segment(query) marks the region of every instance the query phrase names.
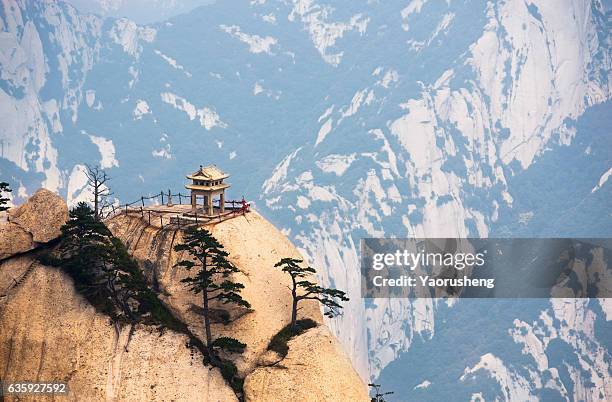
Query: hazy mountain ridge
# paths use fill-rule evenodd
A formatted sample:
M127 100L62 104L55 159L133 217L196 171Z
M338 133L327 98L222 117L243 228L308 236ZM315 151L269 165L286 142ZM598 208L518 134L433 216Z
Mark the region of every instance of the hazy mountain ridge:
M349 266L358 266L358 241L361 236L486 237L496 223L500 209L512 207L513 197L506 178L530 166L538 154L551 147L549 143L570 144L576 130L566 125L566 119L576 119L588 107L608 99L610 95L608 75L601 73L609 71L609 37L600 42L596 34L605 28L601 12L585 3L579 10L543 4L541 11L522 2L508 2L486 8L482 35L464 49L445 72L421 84L414 97L405 97L398 106L389 102L388 93L410 93L412 82L406 84L397 70L380 67L372 70L371 85L360 89L342 105L331 105L320 119L322 123L314 147L302 146L287 156L264 186L268 206L276 211L277 205L286 206L289 215L296 215L291 234L319 266L338 267L327 272L330 282L359 294L359 272L343 270ZM339 331L353 349L370 353L370 373L375 374L410 345L411 339L419 333L429 337L434 331L434 305L429 301L419 301L413 304L396 300L378 301L365 309L360 300L353 300L353 311ZM368 316L370 334L351 332L353 316ZM350 142L336 137L360 125L360 142ZM446 21L461 10L439 10L441 24L447 28ZM583 65L559 68L553 63L567 64L567 60L584 60ZM427 52L427 48L415 47L412 54ZM547 56L555 52L560 53L550 62ZM546 73L545 78L533 76L534 72ZM379 114L386 109L390 116L386 119ZM576 26L583 28L578 32L569 32ZM402 225L398 224L398 214L402 214ZM535 30L527 36L520 31ZM448 37L451 46L457 39Z
M183 174L201 161L213 161L232 173L233 194L257 199L259 208L287 233L323 272L323 281L348 290L353 297L344 317L332 323L362 375L376 375L389 363L408 350L414 339L434 337L437 307L433 302L378 301L365 307L359 296L358 270L357 250L361 236L487 236L512 223L536 232L534 211L516 209L525 196L514 183L525 172L538 171L538 161L561 149L572 149L583 144L586 188L568 196L574 206L586 203L603 221L610 220L606 183L594 192L611 164L605 153L611 141L588 137L577 122L587 109L610 99L609 12L601 2L568 1L561 5L548 2L455 3L418 1L389 3L296 1L292 2L222 2L145 28L125 19L109 20L79 14L67 4L17 2L11 11L6 0L1 14L3 27L1 104L3 149L2 176L9 174L20 198L42 185L65 194L71 203L83 197L83 163L98 160L114 175L113 189L125 201L137 199L142 193L181 188ZM598 118L609 121L609 105Z

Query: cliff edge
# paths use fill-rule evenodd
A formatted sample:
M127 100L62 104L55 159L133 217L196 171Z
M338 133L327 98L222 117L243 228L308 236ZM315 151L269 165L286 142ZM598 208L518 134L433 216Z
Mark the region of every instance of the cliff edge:
M59 229L67 218L67 209L62 198L41 189L24 205L14 210L10 221L0 226L0 374L1 380L62 381L69 383L68 400L123 400L230 401L239 399L217 369L203 364L203 355L187 347L188 336L167 330L162 332L155 328L139 324L126 349L128 329L117 329L104 314L99 313L76 291L71 278L58 268L44 266L36 260L37 249L59 236ZM289 322L291 297L287 287L290 278L272 266L282 257L302 258L287 238L256 212L252 212L207 227L223 245L240 271L238 280L245 285L242 295L253 305L249 312L229 310L230 322L214 324L214 336L231 336L247 344L245 353L233 358L241 376L245 379L243 397L245 401L320 401L333 400L368 401L367 389L351 365L347 356L323 322L318 304L304 304L301 315L312 319L320 324L289 341L289 352L284 358L266 349L270 339ZM130 252L138 261L149 282L176 317L186 324L197 337L204 339L198 298L189 292L181 281L187 273L173 265L183 256L172 248L182 240L182 230L150 225L138 216L121 215L106 221L108 228L127 245Z

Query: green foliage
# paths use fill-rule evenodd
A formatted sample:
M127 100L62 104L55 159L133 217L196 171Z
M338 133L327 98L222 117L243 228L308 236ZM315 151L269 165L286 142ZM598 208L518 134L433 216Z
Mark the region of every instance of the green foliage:
M344 291L331 288L325 288L313 283L306 281L298 281L298 286L303 288L305 292L304 295L298 296L299 300L309 299L318 301L326 307L324 314L331 318L337 316L342 308L342 306L338 301L348 301L349 299Z
M231 275L240 271L228 259L228 253L223 250L223 246L208 230L196 227L191 227L184 231L184 242L173 247L175 251L186 251L191 258L179 261L176 265L190 271L197 270L193 275L182 280L193 293L201 295L203 303L202 312L206 335L206 352L211 364L220 368L222 375L235 391L242 392L243 380L237 376L237 368L232 361L219 357L217 351L222 350L233 353L242 353L247 345L237 340L227 337L221 337L213 341L211 331L212 313L208 302L215 301L225 304L230 304L250 308L249 302L243 299L240 293L245 288L243 284L235 282L230 279Z
M290 275L292 280L292 286L291 290L293 299L291 325L294 331L296 330L295 326L297 315L298 303L303 300L316 300L325 307L324 314L329 317L334 317L339 314L342 307L340 302L349 300L344 291L331 288L325 288L317 284L306 279L316 273L315 269L308 266L304 267L300 265L304 262L298 259L290 258L283 258L275 264L275 267L280 267L282 271Z
M5 197L4 193L12 192L13 191L9 188L9 184L6 182L0 182L0 212L6 211L10 208L6 206L9 202L9 198Z
M103 223L96 219L93 211L87 204L82 202L70 211L68 221L62 228L56 253L46 258L52 259L74 279L76 288L95 306L104 313L109 315L116 322L119 318L117 311L119 306L114 306L111 290L107 285L108 278L110 279L112 263L115 258L114 251L113 236Z
M234 338L228 337L219 337L212 342L212 347L216 349L220 349L232 353L243 353L245 348L246 348L246 344L241 342Z
M296 330L292 331L291 324L289 324L279 331L271 340L267 348L268 350L272 350L278 353L285 358L288 352L288 342L291 338L300 334L304 332L308 329L316 327L317 323L311 319L302 319L296 321L295 325L295 329Z
M385 396L390 395L395 393L393 391L387 392L385 392L381 391L381 386L382 385L378 384L371 383L367 385L372 388L373 388L374 392L374 396L371 398L371 402L387 402L384 398Z
M243 380L237 377L237 369L233 362L219 358L210 352L214 349L221 349L231 353L241 353L247 345L235 339L227 337L218 338L209 349L189 330L186 324L176 318L159 298L157 293L150 288L138 264L130 254L121 240L113 236L109 229L97 218L94 210L84 203L80 203L69 212L69 220L61 229L62 233L54 250L46 251L39 254L38 259L44 265L59 267L72 277L79 292L100 312L109 316L113 322L120 322L132 324L140 323L159 326L160 330L168 329L188 335L189 340L186 346L200 351L205 357L205 361L219 367L224 377L237 393L242 390ZM239 294L242 284L233 284L228 280L224 280L217 284L210 285L210 289L218 289L216 294L222 294L224 299L218 298L227 303L236 302L241 305L250 306L246 301L240 301ZM217 255L210 254L212 266L222 278L238 270L222 259L228 255L217 251ZM188 282L192 288L196 288L207 279L205 275L200 275L198 280ZM216 249L223 248L217 243Z
M311 275L317 272L313 267L303 267L299 265L303 262L303 260L291 258L286 257L281 259L280 261L275 264L275 267L281 267L281 271L288 273L293 278L303 278Z
M249 308L250 305L240 294L245 285L233 281L228 277L240 271L227 258L229 254L223 250L223 246L212 235L208 230L190 226L184 233L184 242L173 247L175 251L187 251L191 258L179 261L176 265L190 271L195 267L197 271L194 275L181 280L186 283L190 290L196 294L202 294L203 302L203 314L208 346L212 355L212 337L210 331L210 324L211 320L209 302L216 300L224 304L233 304Z
M208 230L195 227L190 227L185 231L184 242L174 247L175 251L187 251L193 259L179 261L176 265L189 270L196 266L199 268L195 275L182 280L196 295L204 291L208 301L217 300L225 304L231 303L245 307L250 307L249 303L241 297L240 293L244 285L232 281L227 277L240 271L227 259L229 254L223 250L223 246L216 240Z
M224 359L220 359L216 366L220 368L221 373L223 377L230 385L235 392L240 393L243 391L244 380L238 376L238 371L236 365L230 360Z
M137 263L130 255L120 239L116 238L104 224L96 218L95 213L86 203L80 203L69 212L69 221L62 227L58 245L54 252L42 253L39 257L41 263L62 268L73 278L76 287L97 310L108 315L113 321L133 324L140 322L157 325L162 325L175 329L180 329L180 325L159 299L156 293L149 288L146 279Z
M43 265L53 267L61 267L62 261L55 255L50 251L48 250L42 250L42 251L38 253L37 258L39 262Z

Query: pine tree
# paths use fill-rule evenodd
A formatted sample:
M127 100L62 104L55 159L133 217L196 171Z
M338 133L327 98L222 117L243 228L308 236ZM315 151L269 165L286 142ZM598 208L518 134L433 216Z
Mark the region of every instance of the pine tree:
M75 278L77 286L81 286L84 292L92 296L100 292L105 281L103 272L109 270L112 259L112 234L102 222L96 219L95 213L85 202L81 202L69 212L69 219L61 229L59 256L63 267Z
M297 314L299 302L303 300L315 300L322 304L326 309L324 314L329 317L333 317L339 314L342 307L340 301L348 301L349 299L343 291L331 288L324 288L306 279L316 273L315 269L308 266L304 267L300 266L304 260L289 258L284 258L274 265L280 267L282 271L288 273L292 280L292 288L291 286L292 300L291 332L295 334L296 328Z
M10 200L9 198L5 197L4 198L4 193L12 192L7 182L0 182L0 212L7 211L10 207L6 206Z
M229 276L240 271L227 259L229 254L223 250L223 246L208 230L190 226L184 233L184 242L175 246L174 251L187 251L192 258L179 261L176 265L191 271L195 267L197 271L195 275L181 280L196 294L202 294L203 309L203 318L206 335L206 346L211 360L216 359L214 352L215 343L213 342L211 330L210 302L215 300L224 304L232 304L249 308L250 304L240 295L244 285L231 280ZM217 342L217 345L227 344L227 342Z
M371 402L385 402L387 401L383 398L387 395L390 395L395 393L393 391L387 392L381 392L381 385L379 384L370 383L368 386L374 388L375 392L375 396L371 398Z
M103 222L97 219L94 211L85 203L79 203L69 214L69 220L62 228L62 234L60 238L59 255L60 265L69 272L75 280L77 288L115 322L126 322L131 325L130 338L136 324L142 318L140 313L144 310L141 305L143 301L152 300L152 296L143 274L135 260L130 256L121 241L113 235Z

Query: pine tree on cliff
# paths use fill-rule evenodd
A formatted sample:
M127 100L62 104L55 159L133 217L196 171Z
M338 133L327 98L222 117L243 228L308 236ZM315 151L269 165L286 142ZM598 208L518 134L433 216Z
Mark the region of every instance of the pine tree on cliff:
M370 383L368 386L374 388L375 392L375 396L371 398L371 402L387 402L384 398L385 396L394 394L394 392L393 391L387 392L382 392L381 389L381 385L379 384Z
M94 210L83 201L70 211L68 222L62 227L59 248L59 263L75 280L77 288L95 305L103 312L109 315L114 323L125 322L131 325L128 344L137 322L142 318L138 311L146 310L144 305L155 302L153 293L148 287L143 274L135 260L130 256L125 247L96 216Z
M297 312L299 309L298 305L301 300L315 300L322 304L326 309L324 314L329 317L333 317L339 314L342 307L340 302L349 300L345 292L335 289L322 287L306 279L316 273L315 269L308 266L304 267L300 266L303 260L288 258L282 258L274 267L280 267L282 271L290 275L292 282L292 287L290 288L292 295L292 311L290 327L292 333L296 333Z
M139 312L144 310L142 304L148 302L154 294L149 288L142 272L136 261L131 257L122 242L117 238L113 236L111 239L110 252L110 259L105 262L102 277L106 284L109 296L116 309L117 320L126 321L131 325L130 332L128 338L128 344L135 329L135 325L142 318Z
M7 193L13 191L9 188L9 184L6 182L0 182L0 212L6 211L10 208L7 206L9 199L10 198L4 197L4 193Z
M61 229L60 244L59 248L62 265L75 279L78 286L82 286L85 293L92 295L99 293L105 281L101 276L100 272L109 268L105 265L112 261L111 245L112 234L104 224L96 218L95 213L86 202L81 202L69 212L69 219Z
M191 271L195 267L197 271L195 275L181 280L196 294L202 294L203 306L202 310L206 336L206 346L213 363L216 358L213 349L216 345L212 338L211 327L210 302L215 301L225 304L232 304L249 308L250 304L241 297L241 291L245 285L230 280L230 276L240 271L227 259L229 254L223 250L223 246L208 230L196 227L189 227L184 234L184 242L175 246L174 251L187 251L191 258L179 261L176 265ZM218 346L237 345L240 343L230 338L218 338Z

